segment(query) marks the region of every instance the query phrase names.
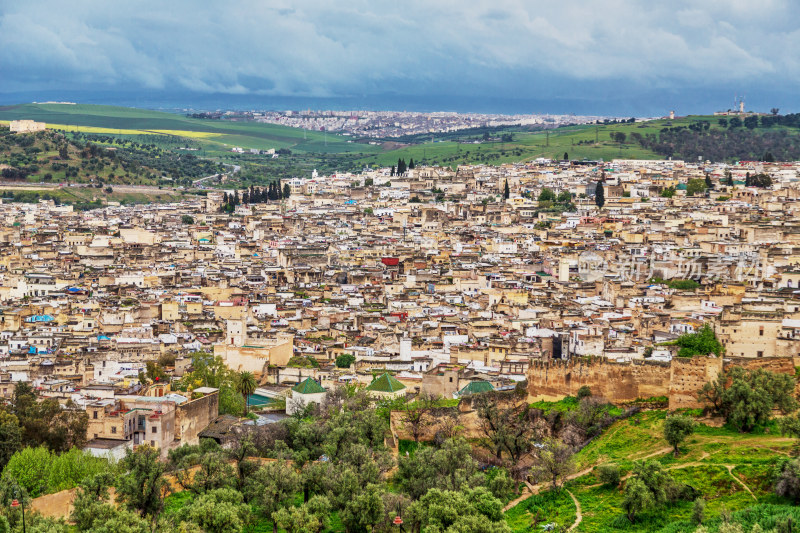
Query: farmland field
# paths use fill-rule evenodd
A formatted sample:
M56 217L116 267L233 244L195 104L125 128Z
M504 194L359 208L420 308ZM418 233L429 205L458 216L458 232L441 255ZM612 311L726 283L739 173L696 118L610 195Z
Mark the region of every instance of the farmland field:
M284 126L261 123L195 119L172 113L110 106L58 104L23 104L11 106L0 107L0 120L7 121L21 119L30 119L47 123L49 128L86 133L117 135L163 135L203 141L206 149L230 150L234 146L250 149L289 148L294 151L342 153L355 152L366 153L378 151L379 147L355 142L345 136L321 132L301 130Z

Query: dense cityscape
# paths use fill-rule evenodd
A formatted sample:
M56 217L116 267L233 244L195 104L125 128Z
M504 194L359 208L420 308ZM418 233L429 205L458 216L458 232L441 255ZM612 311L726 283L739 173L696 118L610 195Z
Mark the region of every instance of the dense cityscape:
M0 533L792 533L800 522L800 114L797 97L800 4L785 2L592 1L250 2L30 0L2 3L0 17Z
M340 132L350 135L377 138L397 137L449 132L480 128L494 128L502 126L518 126L548 128L569 125L592 123L608 117L564 115L512 115L435 112L436 113L380 111L253 111L245 112L227 111L192 113L191 117L233 120L244 120L283 125L313 131L331 131Z

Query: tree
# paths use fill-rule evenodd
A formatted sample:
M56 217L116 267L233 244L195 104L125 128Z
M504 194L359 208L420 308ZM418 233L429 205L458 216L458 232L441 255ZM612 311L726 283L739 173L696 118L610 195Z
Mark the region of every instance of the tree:
M77 408L70 399L64 409L55 398L47 398L40 402L36 402L36 395L31 386L23 382L18 382L12 394L11 411L17 418L22 430L22 444L32 446L45 445L53 451L66 451L73 447L83 447L86 441L86 431L88 427L88 416L86 412Z
M770 109L770 113L774 116L777 116L779 112L779 108L776 108L774 107Z
M243 396L245 403L245 416L247 416L248 399L255 391L258 385L253 373L247 371L243 371L238 376L236 384L237 391Z
M682 415L673 415L666 418L664 424L664 436L667 441L674 449L674 456L677 457L679 453L679 445L689 436L695 431L695 423L693 419L688 416Z
M749 184L748 186L755 187L764 188L768 188L772 186L772 178L768 174L764 173L759 173L750 177Z
M241 493L231 488L220 488L200 495L180 510L180 517L198 525L205 533L238 533L242 531L250 514L250 507L244 501Z
M287 531L287 533L319 533L328 527L329 518L331 511L331 505L329 500L324 496L315 496L301 506L295 507L282 508L273 514L273 518L279 527Z
M189 225L194 224L194 222L195 222L193 217L189 215L182 215L181 220L182 224Z
M713 381L705 384L697 396L700 401L710 404L715 412L724 416L727 422L740 431L747 432L751 431L757 426L765 424L769 421L772 411L776 407L785 413L793 412L797 406L797 401L793 396L794 381L791 375L774 373L763 369L746 370L741 367L733 367ZM784 432L795 433L793 417L783 421L782 428Z
M13 455L3 471L3 481L13 480L31 496L35 498L47 492L47 487L49 472L53 459L52 453L46 447L41 446L37 447L26 447Z
M295 493L301 488L300 477L291 464L284 460L279 460L264 465L256 471L248 481L247 489L250 493L250 500L256 504L267 516L271 516L282 508L290 506ZM277 533L277 524L273 524L273 532Z
M412 169L412 171L415 167L415 164L413 158L409 161L408 169Z
M70 516L70 520L75 523L80 532L90 529L97 518L103 514L99 508L104 505L108 505L109 495L109 487L113 481L113 475L107 471L85 480L77 490L75 499L73 502L73 510Z
M714 187L709 173L706 173L705 176L704 181L707 189L712 190Z
M797 406L797 402L794 397L794 380L792 376L785 374L778 374L763 369L749 370L734 366L728 374L730 379L730 384L725 390L723 394L722 408L726 419L733 427L745 432L750 432L757 426L762 425L769 421L772 411L776 407L785 413L795 410Z
M569 161L569 157L568 152L565 152L563 158L564 161Z
M510 198L510 190L508 182L508 181L506 178L504 185L504 191L503 195L506 200Z
M427 394L423 393L415 401L405 405L403 411L402 418L405 429L410 432L415 442L419 443L419 437L426 427L430 426L432 422L429 417L429 413L435 403L435 398Z
M547 438L539 449L538 454L532 473L535 479L546 479L550 481L552 490L557 491L565 479L574 469L572 458L573 453L571 448L562 441L554 438Z
M159 460L159 454L158 450L148 445L141 445L135 451L127 450L126 455L121 462L123 473L119 478L116 487L117 499L130 509L136 511L143 517L149 517L154 521L164 508L164 498L169 490L164 475L167 466Z
M473 404L478 416L480 426L492 451L499 461L503 459L503 453L508 453L512 462L516 463L531 448L532 427L520 414L515 407L502 407L493 395L484 394L477 397Z
M796 458L790 459L785 457L774 467L775 491L778 496L788 498L795 504L800 503L800 459Z
M710 325L707 322L699 331L682 335L675 340L675 344L680 347L678 354L679 357L692 357L698 355L705 355L714 354L720 357L724 352L724 347L719 341Z
M432 489L411 505L406 514L414 526L418 526L418 530L425 531L439 531L477 533L491 533L510 532L508 525L503 521L502 512L503 503L491 494L484 486L453 491L449 490Z
M596 477L601 483L608 487L617 487L621 480L621 476L619 466L614 464L605 464L597 467Z
M19 450L22 444L22 431L17 417L11 413L0 408L0 473L16 451Z
M291 188L287 182L283 187L283 198L288 200L291 196Z
M583 385L585 386L580 387L577 392L577 396L578 400L582 400L584 398L590 397L593 395L589 386Z
M248 436L242 439L237 440L231 448L227 449L226 454L229 459L234 462L234 466L237 477L237 488L240 492L244 490L248 478L258 467L258 463L249 459L250 456L255 455L258 451L253 441L252 437Z
M546 188L543 188L538 197L538 202L554 202L557 197L553 190Z
M595 202L598 208L602 209L605 203L605 198L604 193L603 182L601 181L597 183L595 194Z
M763 157L763 161L766 162L775 162L775 158L771 152L770 151L766 151Z
M632 523L635 521L636 515L646 511L654 506L654 502L652 494L644 482L637 478L633 478L628 481L625 486L624 498L622 504L624 510L628 519Z
M690 178L687 183L687 187L686 191L688 196L694 196L700 193L703 193L706 189L706 184L704 180L697 178Z
M213 449L207 448L204 443L196 453L190 453L175 461L176 455L170 454L170 458L175 464L177 470L175 477L183 488L197 494L201 494L222 488L230 487L234 481L234 469L227 461L227 456L217 446Z
M699 525L704 521L705 517L705 511L706 503L705 499L701 498L697 498L694 503L692 513L692 518L695 523Z
M732 187L734 184L733 176L730 170L726 168L725 173L725 180L727 185Z
M341 368L350 368L355 361L355 355L348 353L343 353L336 357L335 363L336 367Z
M471 455L471 446L463 438L457 437L445 441L441 448L425 447L418 448L414 454L405 457L401 456L398 462L398 469L395 479L399 488L413 499L418 499L432 488L438 488L444 490L459 490L463 484L475 484L472 480L478 470L478 465Z
M374 484L370 484L349 499L340 514L343 523L348 531L366 531L368 527L372 530L377 523L383 518L384 511L381 487Z

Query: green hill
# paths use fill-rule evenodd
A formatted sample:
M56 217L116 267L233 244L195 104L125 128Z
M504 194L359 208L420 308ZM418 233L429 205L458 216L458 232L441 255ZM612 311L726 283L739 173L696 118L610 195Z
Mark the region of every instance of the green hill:
M534 516L539 516L542 524L552 521L568 527L574 523L578 512L570 492L580 506L581 520L574 531L585 532L624 530L628 531L674 533L695 531L696 525L691 521L693 501L679 501L642 514L632 525L622 511L623 489L602 485L596 474L599 465L615 464L619 466L624 480L636 461L657 459L677 481L688 484L700 493L707 503L706 514L710 531L716 531L723 513L733 513L734 517L763 513L766 508L772 516L796 511L790 502L775 496L772 487L772 469L779 460L793 454L796 440L780 436L773 426L771 434L743 434L732 430L699 424L695 433L681 445L681 454L675 459L663 437L663 426L667 411L647 411L630 419L616 422L575 456L577 472L560 493L545 491L524 500L506 512L506 520L515 532L529 531Z
M237 146L247 149L289 148L293 151L336 153L358 152L367 153L379 149L371 145L358 143L345 136L298 129L279 125L251 122L240 122L191 118L176 114L142 109L95 105L73 104L22 104L0 107L0 121L30 119L47 123L48 128L94 134L107 134L129 138L142 135L190 139L208 151L229 151L231 147Z

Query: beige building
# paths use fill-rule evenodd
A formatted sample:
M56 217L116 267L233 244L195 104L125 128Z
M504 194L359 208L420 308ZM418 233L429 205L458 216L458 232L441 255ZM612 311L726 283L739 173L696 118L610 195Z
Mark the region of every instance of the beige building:
M15 120L10 122L10 131L13 133L31 133L40 131L44 131L46 128L46 123L36 122L32 120Z

